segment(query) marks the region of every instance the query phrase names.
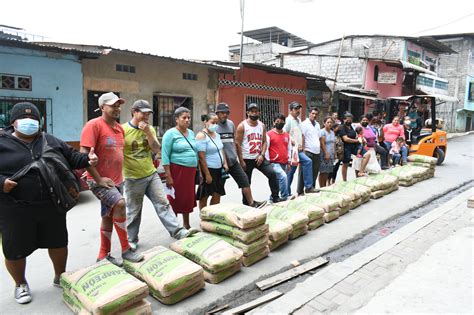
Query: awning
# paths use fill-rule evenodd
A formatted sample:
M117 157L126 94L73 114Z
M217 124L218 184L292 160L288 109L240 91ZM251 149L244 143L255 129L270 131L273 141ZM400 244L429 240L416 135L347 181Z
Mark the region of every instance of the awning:
M424 73L431 74L429 75L437 76L437 74L435 72L428 70L424 68L410 63L406 61L400 60L399 60L402 65L403 69L409 69Z
M460 112L464 111L469 112L474 112L474 109L462 108L458 109L457 108L456 112Z
M359 98L373 100L377 100L378 98L371 96L363 95L359 94L355 94L346 92L339 92L339 93L350 97L354 97Z
M424 94L420 95L411 95L407 96L391 97L387 98L397 100L406 101L414 97L427 97L429 98L434 97L438 100L440 101L451 102L459 102L459 100L457 98L446 95L434 94Z

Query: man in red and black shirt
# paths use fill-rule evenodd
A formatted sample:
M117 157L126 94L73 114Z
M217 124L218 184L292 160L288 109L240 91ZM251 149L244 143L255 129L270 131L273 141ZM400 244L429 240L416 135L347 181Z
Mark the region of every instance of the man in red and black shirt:
M273 124L274 128L267 132L268 154L267 158L270 162L277 176L279 183L280 195L281 199L286 200L289 194L287 176L287 172L289 169L289 158L291 150L291 143L289 134L283 130L286 118L283 114L279 114L274 117Z

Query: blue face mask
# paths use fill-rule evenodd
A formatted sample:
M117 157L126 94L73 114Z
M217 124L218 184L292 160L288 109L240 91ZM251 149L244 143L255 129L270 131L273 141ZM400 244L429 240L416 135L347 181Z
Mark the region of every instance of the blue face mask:
M36 120L29 118L23 118L25 119L20 119L16 120L16 130L22 134L25 135L30 136L36 134L39 130L39 122Z
M207 128L210 132L214 132L216 131L218 126L216 125L218 124L212 124Z

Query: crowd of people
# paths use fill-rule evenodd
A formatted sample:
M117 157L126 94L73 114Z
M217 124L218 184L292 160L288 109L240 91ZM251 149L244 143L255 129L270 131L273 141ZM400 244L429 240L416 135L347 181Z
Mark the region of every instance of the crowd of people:
M155 130L148 122L154 110L146 100L136 100L131 107L131 119L122 125L117 122L121 113L121 106L125 101L111 92L100 95L98 103L102 115L87 122L81 135L79 152L53 136L41 132L40 123L42 119L36 106L30 103L19 103L14 106L11 113L11 126L0 132L0 201L0 224L5 265L15 283L14 297L19 304L31 302L31 294L25 274L26 258L38 248L47 248L55 271L52 285L59 286L59 278L66 268L68 236L66 225L66 211L56 211L48 189L48 179L34 169L21 176L15 176L18 172L40 158L46 140L68 163L71 169L87 168L87 185L100 202L99 261L106 259L119 266L121 261L111 256L111 236L114 228L120 242L122 259L137 262L143 260L143 255L138 251L140 226L144 196L150 200L159 219L172 238L181 239L192 235L198 231L190 225L190 214L196 206L201 209L207 205L218 204L225 193L226 182L231 176L241 190L243 204L257 208L264 206L267 202L278 203L300 195L318 192L319 188L334 184L341 163L342 178L345 182L351 161L357 176L366 176L370 172L406 163L409 145L417 132L416 117L405 116L401 126L399 117L394 117L391 123L386 125L380 112L375 111L362 117L359 124L354 124L352 113L345 112L341 123L336 112L324 118L320 127L318 108L310 108L306 120L301 119L302 105L297 102L289 103L289 115L278 114L273 117L273 126L266 126L261 120L260 105L253 103L246 106L246 119L236 125L229 118L231 113L229 104L219 103L214 112L202 116L203 128L195 134L190 128L192 112L183 106L174 111L175 127L166 131L160 145ZM263 173L268 180L269 200L257 201L253 198L251 186L254 168ZM166 174L166 181L164 185L154 164L154 157L159 155ZM298 169L297 191L292 195L291 184ZM182 215L182 224L177 215Z

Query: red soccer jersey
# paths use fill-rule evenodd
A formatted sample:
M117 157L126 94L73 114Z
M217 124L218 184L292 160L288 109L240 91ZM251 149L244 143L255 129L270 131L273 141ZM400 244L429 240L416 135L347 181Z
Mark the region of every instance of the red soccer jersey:
M272 129L267 133L269 140L268 148L269 152L269 158L272 163L288 164L289 157L288 156L288 149L290 141L290 137L288 133L284 132L280 134L276 132L276 131Z
M123 164L124 132L123 128L119 123L115 123L113 128L109 126L102 117L98 117L87 122L82 132L81 136L80 145L86 147L94 147L95 152L98 157L99 162L96 168L100 176L112 179L117 186L123 182L122 168ZM92 179L89 173L87 178Z

